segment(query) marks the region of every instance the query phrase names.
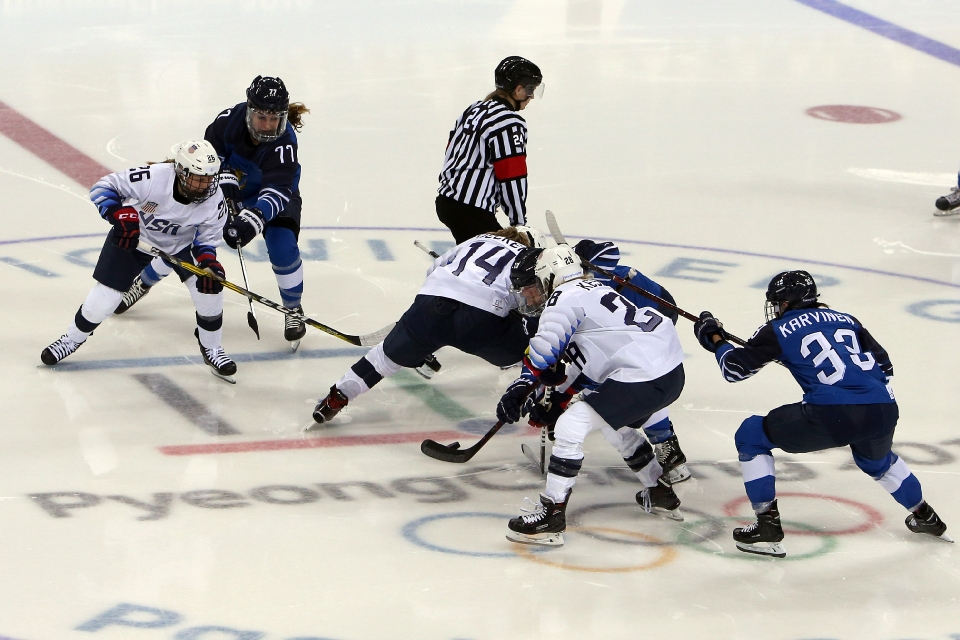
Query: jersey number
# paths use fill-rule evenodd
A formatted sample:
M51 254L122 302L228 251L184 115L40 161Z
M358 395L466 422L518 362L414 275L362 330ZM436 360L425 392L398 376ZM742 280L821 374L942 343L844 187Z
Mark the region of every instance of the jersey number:
M820 347L819 352L814 355L812 363L815 368L827 362L834 371L828 375L826 370L818 372L817 378L822 384L832 385L837 383L843 378L846 371L846 365L834 347L822 332L815 332L804 337L801 343L800 353L803 358L809 358L812 354L811 345L815 343ZM847 350L851 361L864 371L870 371L875 365L875 359L871 353L862 354L855 332L849 329L839 329L832 335L837 345L842 346Z
M483 279L483 283L488 286L493 283L504 269L509 261L514 258L515 254L505 247L495 247L477 259L473 263L488 273ZM459 276L465 268L471 256L477 252L484 244L483 242L477 242L471 244L469 249L460 262L458 266L453 272L453 276ZM488 260L502 251L507 253L496 262L491 264Z
M293 145L289 144L285 145L276 146L274 150L280 154L280 160L281 164L285 164L285 149L289 150L290 162L295 163L296 161Z
M610 292L602 297L600 301L602 305L613 313L618 312L617 301L625 306L626 312L624 318L624 324L638 327L643 332L650 332L656 329L663 320L663 317L649 309L643 309L641 318L647 320L644 322L635 322L636 315L639 310L635 305L615 292Z
M151 178L149 165L144 167L140 167L129 171L129 180L131 183L140 181L144 179L149 179Z

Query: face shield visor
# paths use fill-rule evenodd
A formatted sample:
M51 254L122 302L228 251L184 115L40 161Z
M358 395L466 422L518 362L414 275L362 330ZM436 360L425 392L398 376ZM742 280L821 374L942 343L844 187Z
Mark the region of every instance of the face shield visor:
M545 307L547 299L546 293L540 280L538 279L530 284L519 287L511 287L510 291L520 313L526 316L539 316Z
M275 112L257 109L248 103L246 111L246 123L251 137L260 142L271 142L279 138L286 130L288 116L287 111Z
M522 85L528 99L536 98L541 100L544 93L545 84L541 82L542 83L530 83Z

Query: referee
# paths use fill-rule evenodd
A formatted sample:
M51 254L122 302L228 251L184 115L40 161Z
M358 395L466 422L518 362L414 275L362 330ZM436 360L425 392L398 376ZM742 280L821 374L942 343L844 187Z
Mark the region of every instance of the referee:
M449 135L436 203L437 216L449 228L458 244L479 234L502 229L496 218L496 208L501 207L512 225L526 225L527 170L526 165L527 130L525 120L518 114L536 97L543 97L542 73L535 64L519 56L511 56L500 62L495 71L496 90L484 99L473 104L461 115Z

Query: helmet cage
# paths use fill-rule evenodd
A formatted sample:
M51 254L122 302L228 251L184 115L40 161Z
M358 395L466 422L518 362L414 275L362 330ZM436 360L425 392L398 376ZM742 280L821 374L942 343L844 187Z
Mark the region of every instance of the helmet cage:
M186 141L174 147L174 165L180 192L190 203L200 203L210 198L217 192L219 181L220 160L213 146L206 140L199 141Z

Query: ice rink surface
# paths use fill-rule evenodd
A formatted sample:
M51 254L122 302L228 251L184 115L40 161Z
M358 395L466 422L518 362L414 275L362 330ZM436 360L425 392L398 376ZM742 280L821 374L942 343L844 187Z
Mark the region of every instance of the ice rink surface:
M687 520L680 524L641 513L633 498L640 485L598 433L587 439L584 469L571 502L566 546L544 552L505 541L506 522L542 485L519 448L539 441L528 427L505 429L466 466L438 462L419 453L423 437L471 444L493 421L497 397L516 374L446 348L439 353L443 371L430 382L404 371L355 402L327 429L304 434L314 403L364 351L312 329L296 355L289 355L279 314L260 308L261 342L246 328L244 298L227 294L224 347L240 364L235 387L214 378L198 361L191 299L171 277L126 315L107 320L83 348L54 370L40 364L39 352L64 331L93 282L90 276L107 227L86 197L101 165L111 172L165 157L174 142L200 136L217 112L240 101L254 75L278 75L311 110L301 135L306 312L346 333L367 333L397 319L414 298L429 262L412 242L450 246L432 205L448 131L464 108L491 90L495 63L509 54L524 55L543 68L547 92L528 107L531 224L542 225L544 209L554 210L567 236L617 239L629 263L662 283L693 314L708 308L744 338L763 322L763 290L771 275L788 268L808 268L820 282L823 301L860 319L891 354L901 415L895 446L954 535L960 533L957 343L960 339L960 218L933 218L933 201L954 185L960 153L960 6L946 0L725 0L656 0L97 2L2 0L0 4L0 246L2 425L0 447L0 635L3 640L351 640L389 638L448 640L632 638L947 640L960 637L960 549L906 531L903 509L854 465L847 449L777 459L788 558L774 561L737 552L729 535L733 526L750 520L732 436L742 420L801 397L788 372L772 365L748 382L730 386L681 320L688 384L671 414L695 477L677 488ZM252 290L279 299L263 244L249 249ZM235 252L220 250L229 277L239 278ZM842 122L836 114L873 114L876 124ZM23 118L53 134L44 139Z

